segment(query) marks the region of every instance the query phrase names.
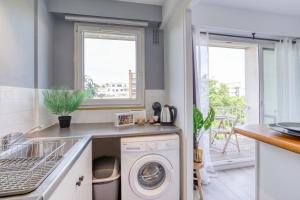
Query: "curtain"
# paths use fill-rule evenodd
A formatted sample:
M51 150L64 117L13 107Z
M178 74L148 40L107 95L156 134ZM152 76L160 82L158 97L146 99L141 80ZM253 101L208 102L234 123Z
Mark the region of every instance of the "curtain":
M193 29L193 52L194 56L193 58L194 80L194 104L200 109L204 116L208 113L209 107L209 93L208 88L209 78L208 71L209 73L208 46L209 39L208 35L203 35L199 33L201 32ZM202 170L202 183L207 184L210 182L208 172L213 170L209 149L209 132L204 133L200 141L200 147L203 151L203 160L204 166Z
M295 43L288 39L284 39L283 41L275 45L275 59L277 74L277 95L278 99L277 100L278 104L277 115L277 122L300 122L300 102L299 104L300 98L300 40Z

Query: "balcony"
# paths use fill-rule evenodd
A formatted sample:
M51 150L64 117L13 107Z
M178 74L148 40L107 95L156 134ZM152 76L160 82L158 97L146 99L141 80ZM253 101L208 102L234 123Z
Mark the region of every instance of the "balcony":
M220 166L230 165L240 163L251 165L255 164L254 163L255 151L255 144L254 140L248 138L237 134L233 132L233 127L240 125L247 124L249 116L249 108L244 106L234 107L215 107L216 114L216 118L212 128L209 133L209 148L212 162L215 167Z

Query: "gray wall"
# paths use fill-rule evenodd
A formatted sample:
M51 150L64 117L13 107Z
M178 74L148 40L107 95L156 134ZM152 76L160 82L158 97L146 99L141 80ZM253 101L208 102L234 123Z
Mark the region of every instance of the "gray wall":
M161 21L161 7L141 4L98 0L49 0L13 0L0 0L0 7L0 85L32 88L36 87L40 88L67 87L73 88L74 82L74 69L73 60L74 48L73 23L64 21L62 18L54 17L48 10L57 12L83 14L118 18L135 19L151 21ZM145 73L146 89L164 89L164 77L163 32L160 30L160 44L152 44L152 28L146 28L146 58L145 56L146 65Z
M69 88L74 88L74 59L73 61L74 55L74 24L71 22L67 22L62 19L56 17L54 25L55 26L54 31L54 75L55 87L58 88L64 87Z
M137 20L154 21L158 22L162 21L162 10L161 6L141 4L124 2L111 0L49 0L49 12L61 13L65 14L66 13L70 14L87 15L106 17L116 18L133 19Z
M34 88L34 87L43 88L50 88L54 86L53 71L53 20L52 14L49 14L47 8L48 0L1 0L0 3L0 56L0 85L8 86Z
M56 16L54 26L55 27L54 36L55 39L54 44L54 67L54 78L56 87L64 87L73 88L74 86L74 23L65 21L63 18ZM164 49L163 32L161 31L159 32L160 38L159 44L153 44L153 39L152 28L147 28L145 32L145 85L146 89L164 89Z
M6 86L25 87L34 88L34 0L1 0L0 3L0 63L0 86Z
M163 31L159 31L159 44L153 44L153 29L151 28L147 28L145 32L146 33L145 38L145 85L146 89L164 89L164 38Z
M105 17L138 20L143 20L153 22L162 22L162 10L161 6L132 3L109 0L49 0L49 11L58 14L69 14L84 15ZM55 17L54 34L54 81L56 87L64 87L73 88L74 84L74 63L73 59L74 49L74 34L73 32L74 26L72 22L66 22L63 17ZM152 28L146 28L145 49L145 55L146 53L145 62L145 83L146 89L164 89L164 50L163 32L160 30L160 44L153 44Z
M53 15L48 12L47 4L48 0L39 0L38 2L37 35L38 40L37 41L37 63L38 61L37 68L37 83L36 87L41 88L52 88L54 85L54 58L53 54L54 50L54 19Z

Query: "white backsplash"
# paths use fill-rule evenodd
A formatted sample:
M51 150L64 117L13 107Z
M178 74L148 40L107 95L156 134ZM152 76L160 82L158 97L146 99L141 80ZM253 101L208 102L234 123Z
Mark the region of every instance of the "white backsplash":
M146 90L146 94L145 105L147 113L147 116L148 118L154 114L153 112L152 105L156 101L161 103L161 104L163 107L166 103L167 105L167 100L166 91L164 90Z
M43 104L43 99L42 90L39 90L27 88L12 87L0 86L0 120L1 124L0 129L0 136L10 133L17 132L25 132L35 127L40 126L43 128L51 125L57 122L57 117L49 113L45 108ZM130 110L94 110L92 111L76 111L73 115L72 123L90 123L113 122L115 113L125 112ZM152 107L152 102L159 101L162 105L166 104L166 94L164 90L146 90L145 95L145 105L147 113L147 118L153 114Z
M114 122L115 118L115 113L118 113L127 112L131 110L127 110L123 109L124 110L85 110L77 111L72 114L72 122L75 123L87 123L110 122ZM145 95L145 105L147 114L147 118L153 114L152 107L153 102L157 101L161 103L162 105L166 104L166 95L165 90L146 90Z
M40 128L45 128L50 126L56 123L57 123L57 116L50 113L49 112L45 107L43 101L44 103L43 97L43 93L42 95L43 90L36 90L38 100L37 107L37 124L42 127Z
M36 123L35 114L35 90L26 88L9 87L1 86L0 89L0 120L1 124L0 129L0 136L10 133L19 131L23 132L28 130L34 127Z
M39 126L46 127L54 123L54 116L48 113L48 112L43 105L43 101L42 90L38 90L29 88L11 87L4 86L0 86L0 120L1 124L0 129L0 136L16 132L25 132L35 127Z

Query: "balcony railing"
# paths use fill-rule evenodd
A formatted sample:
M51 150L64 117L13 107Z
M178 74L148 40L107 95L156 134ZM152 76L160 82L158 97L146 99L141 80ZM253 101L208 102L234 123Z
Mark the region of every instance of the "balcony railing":
M214 142L210 144L210 148L211 158L213 162L228 161L228 160L243 159L253 158L255 149L254 141L243 136L237 134L237 139L233 134L230 140L233 142L228 143L228 147L227 147L225 152L223 152L224 146L228 139L228 135L223 134L219 134L214 138ZM225 107L214 107L216 114L216 119L213 125L212 129L218 129L222 125L225 129L232 130L233 123L228 119L236 118L237 123L234 125L242 125L247 123L247 106L227 106ZM238 140L239 150L236 145L236 144L236 140ZM215 135L210 135L213 137Z
M215 113L216 111L216 116L223 116L236 117L239 125L241 124L245 124L246 122L246 115L248 107L246 106L227 106L223 107L214 107Z

